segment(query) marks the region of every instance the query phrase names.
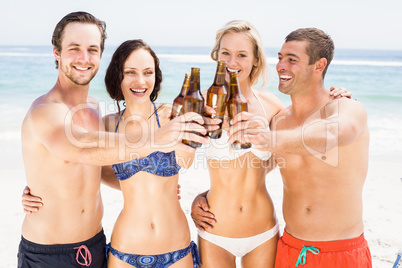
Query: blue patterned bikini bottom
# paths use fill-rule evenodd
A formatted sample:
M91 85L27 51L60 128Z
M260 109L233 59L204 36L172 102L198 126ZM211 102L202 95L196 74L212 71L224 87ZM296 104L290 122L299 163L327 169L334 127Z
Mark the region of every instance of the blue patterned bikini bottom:
M117 250L111 247L109 242L106 246L106 255L108 255L109 249L112 255L125 262L135 267L140 268L166 268L188 255L191 251L193 259L194 268L201 266L197 247L195 243L191 241L190 245L186 248L172 252L156 255L139 255L124 253Z

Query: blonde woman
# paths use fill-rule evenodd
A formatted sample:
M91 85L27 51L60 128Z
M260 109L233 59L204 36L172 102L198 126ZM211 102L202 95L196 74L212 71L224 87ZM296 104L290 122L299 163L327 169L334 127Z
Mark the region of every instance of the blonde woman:
M216 140L211 139L206 145L205 150L210 177L210 190L200 195L194 200L192 208L192 217L198 229L201 263L203 268L216 267L224 268L229 267L236 267L236 256L241 258L242 267L274 267L279 228L272 200L266 188L265 177L275 166L271 153L260 151L253 147L241 150L232 150L227 142L228 138L227 131L224 130L221 138ZM227 70L226 81L229 82L229 72L237 72L241 91L248 104L248 111L253 114L256 120L261 120L265 126L269 127L272 117L284 108L284 104L270 92L256 90L253 88L261 78L263 88L267 83L268 67L260 36L256 29L251 23L244 21L231 21L218 31L216 35L216 42L211 54L213 60L223 60L227 62ZM345 89L340 89L334 94L344 93ZM204 202L206 197L208 204Z

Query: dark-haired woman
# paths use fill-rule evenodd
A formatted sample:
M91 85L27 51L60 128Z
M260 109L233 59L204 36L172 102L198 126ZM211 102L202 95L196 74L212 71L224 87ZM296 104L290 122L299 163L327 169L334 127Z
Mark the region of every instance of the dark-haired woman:
M179 268L197 267L198 262L198 254L195 243L191 241L190 231L186 217L180 206L177 196L178 173L181 167L185 168L192 164L194 154L179 152L162 153L157 151L141 159L137 159L121 164L113 165L113 169L120 184L124 200L124 206L115 224L111 238L111 242L107 247L109 260L108 267L164 267ZM169 121L167 114L171 111L168 107L154 102L159 94L162 77L159 61L153 50L141 40L131 40L125 42L118 47L112 58L105 77L106 88L112 98L118 102L125 101L126 108L118 113L104 116L106 130L124 133L134 132L141 129L143 133L143 139L152 139L152 131ZM154 146L170 146L164 143Z

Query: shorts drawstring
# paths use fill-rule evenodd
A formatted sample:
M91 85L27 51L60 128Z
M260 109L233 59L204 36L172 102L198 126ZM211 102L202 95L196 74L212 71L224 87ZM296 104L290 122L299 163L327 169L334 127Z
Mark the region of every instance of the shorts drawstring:
M82 245L73 249L77 249L76 258L77 263L84 266L90 266L92 261L92 257L91 253L87 247L88 246ZM81 257L84 261L84 263L80 262L79 257ZM82 253L81 249L85 250L84 251L84 253Z
M298 259L296 263L295 267L298 267L299 264L304 265L306 261L307 250L314 254L317 255L321 252L316 248L314 247L305 247L303 244L303 249L301 249Z

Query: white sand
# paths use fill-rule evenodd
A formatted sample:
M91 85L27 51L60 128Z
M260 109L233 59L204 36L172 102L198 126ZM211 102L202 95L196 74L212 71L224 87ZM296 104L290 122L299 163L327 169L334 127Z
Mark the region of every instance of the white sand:
M397 159L386 160L382 158L370 160L368 177L364 189L364 212L365 234L371 249L374 267L391 267L396 258L396 253L402 249L402 180L402 168ZM0 228L0 267L8 268L16 267L18 246L20 239L20 229L24 215L21 206L21 195L26 182L20 153L19 136L12 140L0 138L0 147L3 153L0 169L0 176L2 183L0 190L1 213ZM193 238L196 242L196 230L190 216L191 203L194 197L199 193L209 188L208 173L200 151L197 155L196 163L188 170L181 174L180 183L182 187L181 201L182 207L188 217ZM122 207L122 200L121 193L102 185L102 191L105 208L103 224L108 239L109 240L114 222ZM268 188L274 202L281 226L282 233L284 225L281 211L282 195L282 182L278 168L266 176Z

